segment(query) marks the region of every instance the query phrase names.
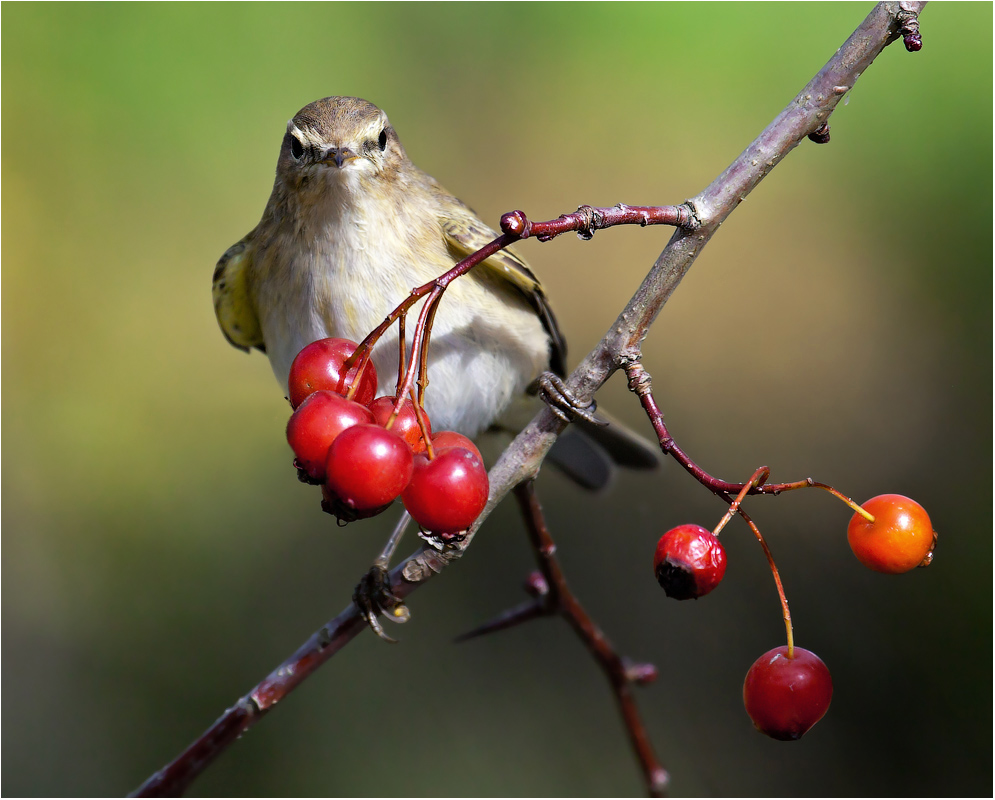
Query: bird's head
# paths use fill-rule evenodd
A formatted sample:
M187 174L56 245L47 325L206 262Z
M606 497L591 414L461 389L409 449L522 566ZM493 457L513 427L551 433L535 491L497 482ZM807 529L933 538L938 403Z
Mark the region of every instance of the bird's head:
M379 181L391 180L407 163L407 156L385 113L373 104L355 97L328 97L305 106L289 122L282 144L277 167L277 177L289 188L303 189L308 183L322 189L330 182L337 186L366 186Z

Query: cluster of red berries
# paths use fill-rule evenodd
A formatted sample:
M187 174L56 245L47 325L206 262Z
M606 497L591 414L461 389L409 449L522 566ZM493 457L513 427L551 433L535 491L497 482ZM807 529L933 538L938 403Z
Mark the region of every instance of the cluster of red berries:
M789 644L769 651L754 662L747 674L743 688L744 705L755 726L766 735L779 740L797 740L825 715L832 697L832 680L829 670L818 656L791 643L789 629ZM875 497L863 504L862 511L855 512L848 526L848 541L856 557L866 566L878 572L898 574L929 564L936 537L929 518L921 505L904 496L889 494ZM697 525L687 524L669 530L659 539L654 558L654 572L668 596L678 599L700 598L716 588L727 570L725 550L715 534Z
M490 486L480 453L468 438L450 430L432 434L428 416L407 397L398 408L395 396L375 397L378 380L374 365L369 360L358 375L358 360L353 358L359 344L345 339L330 338L313 342L300 351L291 367L288 384L289 398L294 411L287 425L287 435L302 481L322 485L322 508L345 522L373 516L387 508L398 496L422 529L442 538L453 538L471 526L485 506Z

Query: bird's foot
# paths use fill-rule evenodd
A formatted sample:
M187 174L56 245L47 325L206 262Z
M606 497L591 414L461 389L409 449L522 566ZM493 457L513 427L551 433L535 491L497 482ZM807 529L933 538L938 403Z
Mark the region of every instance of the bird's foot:
M584 405L576 398L561 378L551 372L544 372L538 379L538 395L546 404L555 416L565 423L571 423L575 417L579 417L595 425L602 426L608 424L595 415L596 404L593 400L588 404Z
M385 633L377 616L382 614L385 618L398 623L406 622L410 617L410 611L398 596L392 592L388 570L381 563L375 563L359 582L353 594L353 601L372 630L385 642L396 643L396 640Z

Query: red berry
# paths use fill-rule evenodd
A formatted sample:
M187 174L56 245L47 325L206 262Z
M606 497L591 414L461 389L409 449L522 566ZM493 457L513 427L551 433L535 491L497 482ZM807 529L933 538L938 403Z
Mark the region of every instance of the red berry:
M744 681L743 696L746 710L757 729L776 740L795 740L800 738L826 714L832 698L832 680L829 670L819 657L807 650L797 647L793 647L793 657L789 659L787 645L769 650L752 665Z
M433 447L437 452L454 447L461 447L466 449L473 453L482 461L483 460L479 450L476 446L468 437L453 431L442 431L432 435L432 441Z
M486 504L489 488L487 474L479 455L461 447L450 447L436 453L436 457L430 461L424 456L416 456L412 478L402 495L405 507L422 528L435 534L454 534L469 528L477 518Z
M726 568L726 558L723 546L712 533L700 526L692 524L685 524L672 529L662 536L655 551L654 568L657 579L668 596L680 600L702 597L712 591L722 581Z
M935 542L935 535L929 518L922 506L909 498L895 494L886 494L872 498L861 506L876 518L874 522L869 522L860 514L855 512L849 523L847 531L848 542L857 558L868 568L880 572L893 574L904 573L924 563L930 554Z
M420 453L427 449L413 404L409 398L405 398L400 410L390 429L394 433L406 441L414 453ZM369 407L378 425L385 426L394 410L396 398L392 396L382 396L374 400ZM428 432L431 437L431 425L427 414L422 409L422 413Z
M350 509L371 510L387 505L399 496L411 478L413 456L406 442L394 433L374 423L356 425L341 433L334 441L328 451L325 485Z
M347 339L327 338L309 344L298 353L291 366L288 382L289 399L293 408L297 408L307 396L318 390L329 390L345 395L356 379L355 365L345 372L345 363L358 348L358 344ZM374 398L377 386L377 375L373 362L369 361L363 371L359 385L353 399L363 405L368 405Z
M287 425L287 439L295 454L298 466L315 482L322 482L325 477L327 453L332 443L341 432L357 424L373 422L373 415L366 407L330 391L317 391L308 396L293 413Z

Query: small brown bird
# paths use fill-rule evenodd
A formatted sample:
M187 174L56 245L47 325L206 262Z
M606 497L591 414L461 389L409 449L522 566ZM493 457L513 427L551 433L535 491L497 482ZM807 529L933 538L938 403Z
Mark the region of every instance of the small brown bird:
M330 97L308 104L289 121L280 151L272 193L257 227L224 254L214 271L213 294L218 321L229 342L242 349L258 348L267 354L278 380L286 391L290 364L299 350L312 341L331 335L361 341L412 289L433 279L499 235L478 219L474 212L411 162L385 113L367 101L350 97ZM547 370L563 375L566 346L539 281L519 255L505 249L452 283L443 297L432 330L425 407L435 430L454 430L473 437L488 427ZM595 433L621 464L643 467L657 464L656 450L618 425ZM372 356L380 377L379 394L393 394L397 372L398 332L394 325L375 347ZM600 467L580 481L595 486L608 476ZM414 325L408 325L409 345Z

